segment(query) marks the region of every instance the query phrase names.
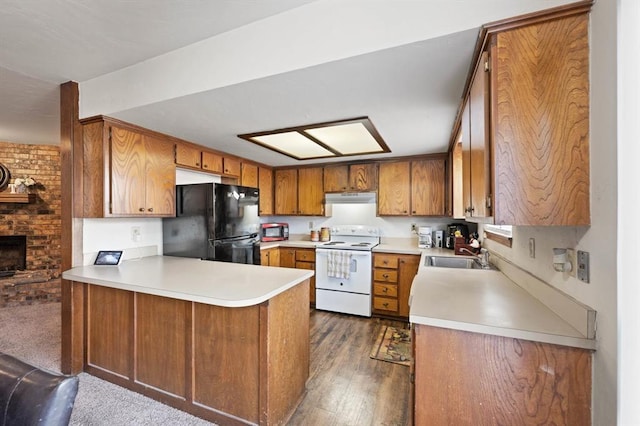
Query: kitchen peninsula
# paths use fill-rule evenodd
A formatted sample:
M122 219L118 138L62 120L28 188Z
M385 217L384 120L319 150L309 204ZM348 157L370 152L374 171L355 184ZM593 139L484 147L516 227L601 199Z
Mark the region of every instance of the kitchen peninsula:
M73 340L83 342L83 370L91 374L219 424L283 424L302 398L309 373L309 280L313 275L313 271L207 261L165 256L152 256L125 261L119 266L80 266L64 272L63 277L82 287L84 309L73 314Z

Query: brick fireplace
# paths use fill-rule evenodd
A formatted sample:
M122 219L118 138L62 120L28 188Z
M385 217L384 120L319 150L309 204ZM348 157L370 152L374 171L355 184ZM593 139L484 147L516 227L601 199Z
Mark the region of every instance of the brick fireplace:
M30 176L36 180L34 201L29 203L0 202L0 271L14 267L4 263L13 263L13 259L23 257L19 262L15 275L0 277L0 308L11 306L60 301L61 289L60 275L61 253L61 210L60 151L58 146L17 144L0 142L0 162L8 168L13 180L17 177Z

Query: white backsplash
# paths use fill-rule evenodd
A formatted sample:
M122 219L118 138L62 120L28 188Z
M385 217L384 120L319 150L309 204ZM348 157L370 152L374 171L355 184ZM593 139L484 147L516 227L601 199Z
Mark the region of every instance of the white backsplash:
M321 217L277 216L261 217L261 222L285 222L289 224L290 234L308 234L311 229L319 229L323 227L330 227L336 225L362 225L375 226L379 228L383 237L410 238L416 236L411 230L411 224L414 223L418 226L431 226L433 231L445 229L447 224L460 221L455 221L450 218L400 217L376 217L376 204L332 204L332 217ZM310 229L310 222L314 223Z
M138 252L143 256L151 252L149 247L157 246L157 254L162 254L163 241L162 236L162 218L102 218L100 219L83 219L83 264L92 264L92 255L100 250L125 250L125 258L130 257L127 252L132 252L132 257L138 256ZM131 238L131 229L134 225L140 228L140 240L135 243Z

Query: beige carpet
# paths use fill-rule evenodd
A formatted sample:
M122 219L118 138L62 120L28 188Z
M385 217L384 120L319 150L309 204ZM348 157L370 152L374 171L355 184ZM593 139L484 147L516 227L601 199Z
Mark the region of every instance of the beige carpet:
M70 421L70 425L177 425L212 425L210 423L136 393L84 373L80 373L79 389ZM33 365L60 373L60 303L50 303L37 305L5 308L0 308L0 351L9 354Z

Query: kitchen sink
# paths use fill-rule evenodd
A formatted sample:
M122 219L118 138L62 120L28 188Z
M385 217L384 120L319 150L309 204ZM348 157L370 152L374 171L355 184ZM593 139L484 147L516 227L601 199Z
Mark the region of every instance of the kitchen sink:
M424 265L431 267L456 268L461 269L482 269L481 265L479 260L477 259L466 257L433 256L432 256L426 256Z

